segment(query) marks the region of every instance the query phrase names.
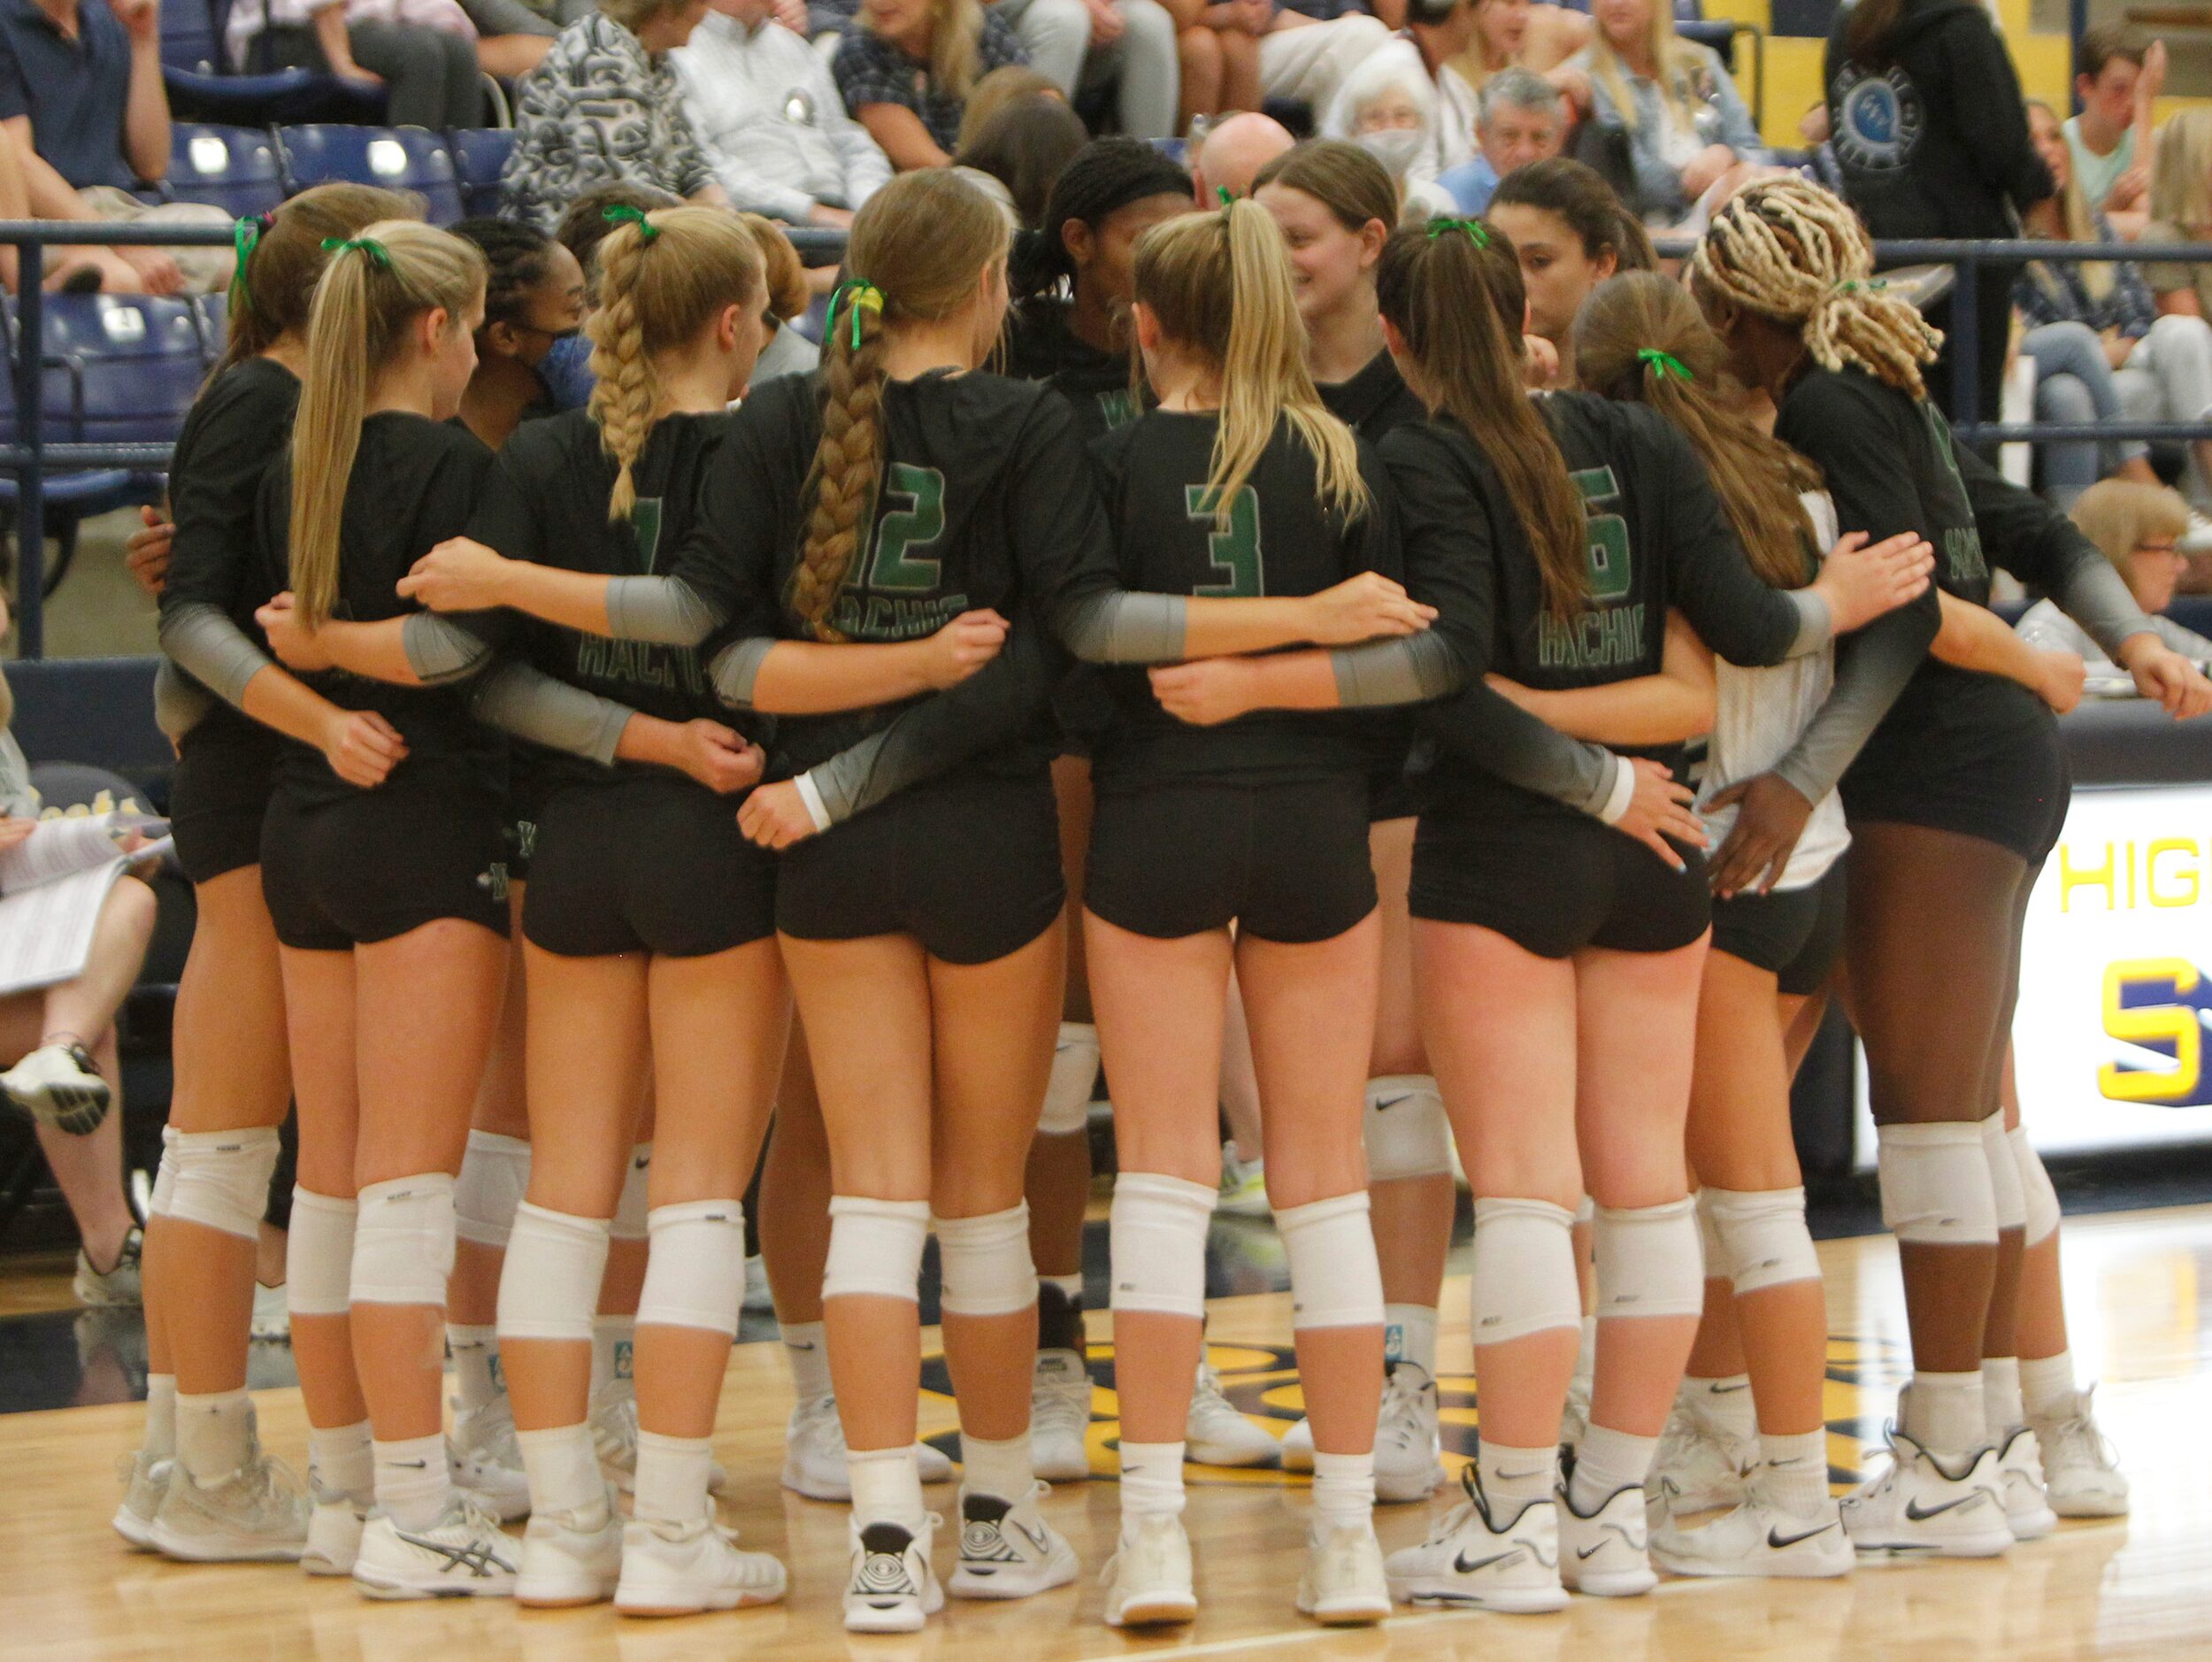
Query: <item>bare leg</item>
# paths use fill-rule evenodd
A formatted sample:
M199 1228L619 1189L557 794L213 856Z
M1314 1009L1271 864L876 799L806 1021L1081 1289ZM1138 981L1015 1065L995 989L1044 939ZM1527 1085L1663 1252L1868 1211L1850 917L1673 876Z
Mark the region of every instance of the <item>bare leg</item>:
M96 1071L108 1081L112 1095L111 1112L90 1134L77 1136L38 1122L35 1128L42 1154L76 1225L84 1256L94 1270L104 1273L115 1267L135 1220L123 1189L121 1077L115 1034L111 1026L89 1048Z
M761 1246L779 1322L786 1327L812 1324L822 1320L821 1285L829 1243L828 1202L832 1193L829 1150L803 1024L795 1018L776 1100L776 1112L758 1202Z
M300 1114L299 1184L308 1194L351 1202L357 1194L355 1159L358 1134L358 1084L355 1068L356 978L353 955L346 951L313 951L280 949L292 1076ZM292 1320L294 1355L310 1426L321 1431L357 1426L369 1417L357 1373L349 1314L308 1314L295 1311Z

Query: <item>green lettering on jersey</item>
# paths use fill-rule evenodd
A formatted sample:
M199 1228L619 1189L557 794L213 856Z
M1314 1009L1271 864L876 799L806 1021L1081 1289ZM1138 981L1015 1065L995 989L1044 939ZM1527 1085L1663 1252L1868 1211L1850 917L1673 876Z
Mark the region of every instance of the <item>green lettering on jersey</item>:
M1225 527L1218 523L1217 491L1211 484L1186 486L1187 517L1193 520L1216 523L1217 527L1209 536L1209 550L1218 581L1195 586L1193 595L1213 597L1255 597L1264 594L1258 503L1256 490L1249 484L1240 486L1230 504Z
M1097 404L1106 429L1111 431L1130 424L1142 413L1141 405L1135 393L1125 387L1099 393L1096 396Z
M1618 501L1621 494L1616 475L1609 466L1574 472L1570 478L1586 505L1588 529L1588 565L1592 601L1604 604L1626 596L1632 585L1632 555L1627 521L1618 512L1599 511Z
M630 520L639 560L638 570L641 574L652 574L656 569L663 524L661 499L641 497L635 501Z
M1538 661L1543 668L1574 671L1600 670L1632 665L1641 660L1645 650L1644 608L1641 604L1622 608L1586 611L1564 623L1546 613L1538 618Z
M1957 467L1954 436L1942 413L1932 403L1923 402L1921 408L1942 461L1958 522L1943 530L1940 540L1948 581L1945 587L1970 586L1988 581L1988 571L1978 528L1971 514L1970 501Z
M907 498L908 507L879 516L875 551L866 586L878 590L926 592L937 587L942 562L937 558L911 556L909 550L933 544L945 530L944 502L945 479L940 469L893 462L888 467L885 496Z

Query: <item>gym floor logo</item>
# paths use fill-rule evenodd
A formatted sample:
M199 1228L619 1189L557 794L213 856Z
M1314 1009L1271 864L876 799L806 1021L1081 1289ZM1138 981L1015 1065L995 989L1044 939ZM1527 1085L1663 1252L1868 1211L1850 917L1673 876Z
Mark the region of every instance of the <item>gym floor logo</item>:
M1835 1335L1828 1340L1824 1404L1832 1486L1840 1489L1861 1481L1867 1454L1882 1448L1888 1404L1910 1372L1904 1347L1889 1338ZM1294 1352L1289 1347L1211 1343L1206 1352L1225 1397L1238 1410L1279 1437L1304 1413ZM1087 1436L1092 1477L1109 1480L1118 1474L1118 1426L1111 1344L1093 1343L1087 1359L1093 1383L1092 1418ZM1445 1465L1454 1469L1473 1458L1479 1420L1477 1381L1469 1374L1448 1373L1440 1378L1440 1430ZM1192 1466L1187 1473L1194 1484L1302 1484L1309 1479L1270 1466L1233 1468ZM922 1388L949 1412L953 1406L949 1377L941 1355L926 1359ZM957 1433L947 1432L926 1439L956 1461L960 1455Z
M2212 1082L2203 1076L2203 1017L2212 1006L2212 994L2196 964L2184 958L2118 960L2107 965L2103 981L2102 1023L2105 1035L2124 1045L2118 1058L2103 1064L2098 1070L2099 1090L2106 1099L2170 1109L2212 1104Z
M1917 89L1901 68L1894 67L1878 76L1851 65L1839 78L1835 99L1838 115L1833 144L1845 166L1868 172L1891 171L1905 166L1924 127L1924 112Z

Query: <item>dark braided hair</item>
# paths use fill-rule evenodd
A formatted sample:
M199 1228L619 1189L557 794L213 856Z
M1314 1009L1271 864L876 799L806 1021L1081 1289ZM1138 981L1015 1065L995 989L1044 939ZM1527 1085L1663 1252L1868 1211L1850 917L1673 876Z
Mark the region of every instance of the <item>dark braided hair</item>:
M464 219L450 227L454 234L476 245L483 254L488 267L484 317L485 327L503 321L511 326L527 324L530 294L548 275L554 239L522 223L500 218L484 217Z
M1075 219L1094 227L1120 208L1153 196L1173 194L1190 200L1194 189L1191 177L1183 168L1144 141L1122 136L1095 140L1080 150L1060 173L1049 192L1038 229L1023 232L1016 240L1009 266L1010 290L1017 302L1049 295L1075 274L1064 235L1065 225Z

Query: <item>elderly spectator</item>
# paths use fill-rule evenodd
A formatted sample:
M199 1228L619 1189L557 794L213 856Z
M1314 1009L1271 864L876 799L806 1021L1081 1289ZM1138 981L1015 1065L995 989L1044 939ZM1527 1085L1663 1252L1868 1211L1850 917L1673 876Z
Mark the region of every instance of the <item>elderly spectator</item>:
M2190 559L2182 544L2193 519L2188 505L2176 492L2162 487L2115 480L2094 484L2078 499L2070 515L2078 529L2114 565L2163 643L2201 668L2212 662L2212 642L2165 617ZM2024 641L2040 650L2070 653L2080 658L2097 691L2110 696L2134 696L2136 689L2130 674L2116 666L2087 633L2047 597L2031 607L2016 626Z
M1411 41L1393 38L1351 72L1322 121L1323 136L1354 142L1383 165L1398 194L1405 219L1421 219L1454 210L1452 197L1437 181L1409 182L1407 171L1432 141L1438 103L1435 86Z
M1033 93L995 109L984 121L964 132L956 165L987 175L1005 187L1020 228L1034 228L1041 223L1052 185L1068 164L1090 142L1087 128L1065 101L1055 93Z
M1501 180L1521 166L1560 155L1566 135L1570 109L1566 96L1552 82L1529 70L1510 65L1488 78L1478 91L1477 134L1481 150L1474 159L1441 175L1438 182L1462 213L1482 214Z
M1220 206L1220 191L1240 198L1249 195L1256 177L1271 160L1293 148L1296 141L1283 125L1264 115L1247 112L1213 126L1199 146L1192 170L1194 200L1202 210Z
M670 54L687 43L704 12L704 0L602 0L600 10L564 29L543 63L519 84L516 97L518 139L503 173L504 211L550 232L576 196L605 185L630 182L654 186L700 204L726 207L729 200L686 115Z
M847 32L837 49L832 67L847 109L865 127L898 171L950 165L969 96L981 78L1005 65L1027 63L1026 52L1004 19L974 0L866 0L860 27Z
M725 191L736 207L797 224L845 227L867 197L891 177L890 163L865 129L849 117L826 63L806 39L776 21L776 0L710 0L710 9L687 45L669 54L683 89L685 112Z
M158 182L167 172L172 125L160 64L157 0L5 0L0 6L0 121L19 173L23 217L85 222L225 222L221 211L196 204L150 206L131 194L134 184ZM77 287L104 287L117 292L213 292L227 286L234 263L229 249L74 249L56 257L56 270ZM11 181L0 181L0 202L12 193Z
M1767 155L1747 107L1717 53L1701 43L1681 40L1674 32L1671 5L1661 0L1593 0L1597 30L1589 45L1568 62L1588 75L1592 88L1592 118L1601 124L1624 129L1630 140L1636 188L1630 207L1649 226L1672 226L1686 220L1695 208L1740 181L1746 165L1763 165Z
M1436 90L1437 117L1431 138L1406 170L1409 181L1432 182L1450 170L1472 160L1477 151L1476 125L1477 100L1473 88L1454 64L1474 40L1477 27L1476 9L1470 0L1423 0L1422 5L1409 10L1404 37L1415 47Z
M2131 215L2129 230L2139 229L2148 192L2151 110L2163 85L2167 55L2162 42L2146 49L2123 27L2102 24L2084 30L2075 51L2075 88L2081 112L2063 123L2064 138L2072 158L2074 173L2090 208L2108 215Z

